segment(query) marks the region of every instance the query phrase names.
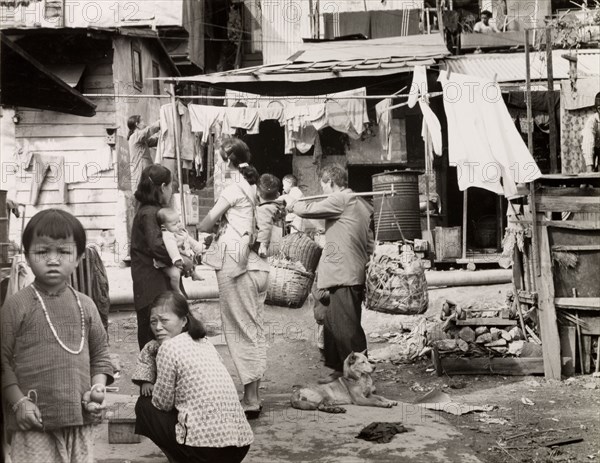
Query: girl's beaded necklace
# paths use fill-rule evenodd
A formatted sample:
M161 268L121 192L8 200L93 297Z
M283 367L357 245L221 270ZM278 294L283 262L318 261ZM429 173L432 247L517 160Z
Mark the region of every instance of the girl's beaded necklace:
M32 287L40 303L46 319L55 339L64 350L72 354L77 355L81 353L83 349L84 345L85 335L85 318L83 309L81 304L80 299L73 287L69 285L67 285L69 289L73 292L79 308L81 317L81 341L79 347L77 351L71 349L65 345L59 337L54 326L51 321L45 304L43 299L34 284Z

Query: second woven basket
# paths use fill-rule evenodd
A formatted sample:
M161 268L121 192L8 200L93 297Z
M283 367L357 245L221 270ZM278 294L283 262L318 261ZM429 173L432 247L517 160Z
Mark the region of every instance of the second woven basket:
M316 271L323 249L313 240L303 233L293 233L283 237L280 246L280 254L290 261L294 262L298 261L302 264L307 272L313 273Z

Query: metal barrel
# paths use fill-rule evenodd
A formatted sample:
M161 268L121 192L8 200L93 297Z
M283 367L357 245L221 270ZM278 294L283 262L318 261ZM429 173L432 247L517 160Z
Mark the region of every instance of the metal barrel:
M394 196L374 197L375 228L378 241L399 241L403 238L410 240L422 238L420 218L418 176L423 172L408 171L393 171L372 175L373 191L379 191L394 190Z

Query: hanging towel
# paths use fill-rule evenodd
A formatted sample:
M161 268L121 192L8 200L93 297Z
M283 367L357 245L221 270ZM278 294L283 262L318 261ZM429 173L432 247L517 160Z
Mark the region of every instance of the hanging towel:
M191 104L187 107L190 113L191 127L192 132L202 133L201 143L208 143L208 137L215 124L223 119L224 113L224 107L200 105Z
M348 96L357 97L364 97L368 95L365 87L341 92L332 95L333 100L337 100L346 113L346 114L350 121L350 123L357 135L360 135L364 130L364 125L369 122L367 111L366 99L362 98L343 98Z
M32 157L32 162L33 166L32 173L32 179L30 191L30 199L29 203L34 206L38 203L39 196L43 183L47 178L49 183L56 183L58 187L60 202L68 205L68 194L65 171L65 161L63 156L53 156L34 153ZM49 176L52 172L52 177Z
M327 125L335 130L346 134L353 139L358 139L360 137L343 105L339 101L335 100L336 101L328 101L326 105L327 121Z
M517 195L516 184L530 182L540 177L541 173L523 140L517 131L502 97L500 88L497 83L476 77L453 73L449 80L444 70L439 77L444 89L444 107L448 123L448 136L449 162L457 167L458 184L461 191L473 186L483 188L508 197Z
M379 131L379 136L383 150L381 155L381 159L391 160L391 151L389 142L391 135L391 125L390 121L391 117L391 112L389 109L392 103L392 99L388 98L383 100L375 105L376 114Z

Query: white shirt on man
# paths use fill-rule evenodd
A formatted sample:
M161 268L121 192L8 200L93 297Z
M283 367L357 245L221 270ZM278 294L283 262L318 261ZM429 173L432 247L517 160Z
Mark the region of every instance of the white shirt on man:
M483 21L480 21L475 24L473 31L476 33L499 33L499 31L494 24L487 23L489 24L487 25L484 24Z

